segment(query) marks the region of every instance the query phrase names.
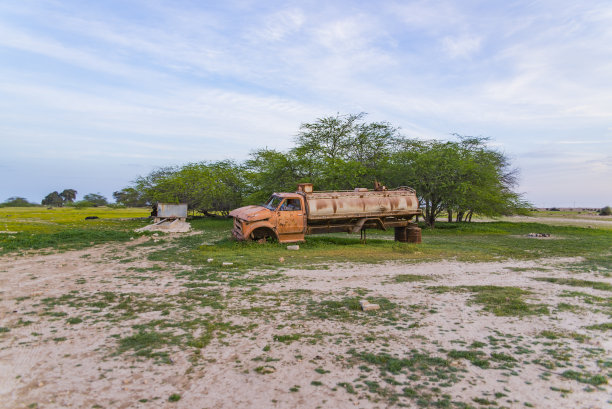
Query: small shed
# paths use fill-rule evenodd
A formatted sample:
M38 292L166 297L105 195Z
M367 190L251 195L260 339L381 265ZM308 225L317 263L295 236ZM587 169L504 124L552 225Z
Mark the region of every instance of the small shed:
M158 203L154 222L156 223L162 220L174 220L178 219L182 221L186 221L187 215L187 204L178 204L162 203Z

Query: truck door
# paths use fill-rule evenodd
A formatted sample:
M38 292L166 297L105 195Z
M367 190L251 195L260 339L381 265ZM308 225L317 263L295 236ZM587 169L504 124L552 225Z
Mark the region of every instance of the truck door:
M300 198L286 198L281 204L278 210L278 224L277 228L278 234L295 233L302 233L304 229L305 212L302 205L302 202Z

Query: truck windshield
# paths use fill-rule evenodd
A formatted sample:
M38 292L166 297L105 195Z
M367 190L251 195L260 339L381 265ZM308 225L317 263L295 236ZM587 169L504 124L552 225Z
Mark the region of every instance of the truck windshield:
M282 197L277 197L279 196L272 195L266 203L265 205L264 203L264 207L270 210L276 210L282 200Z

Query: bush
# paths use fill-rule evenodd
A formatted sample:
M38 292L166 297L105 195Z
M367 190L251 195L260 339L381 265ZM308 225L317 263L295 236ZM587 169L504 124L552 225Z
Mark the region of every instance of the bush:
M612 215L612 209L610 206L606 206L601 209L599 215L606 216Z
M20 197L11 197L4 202L0 204L0 207L28 207L37 206L37 204L31 203L27 201L27 199Z
M76 207L74 208L80 209L90 207L97 207L97 205L96 204L85 200L81 200L81 201L74 202L71 206Z

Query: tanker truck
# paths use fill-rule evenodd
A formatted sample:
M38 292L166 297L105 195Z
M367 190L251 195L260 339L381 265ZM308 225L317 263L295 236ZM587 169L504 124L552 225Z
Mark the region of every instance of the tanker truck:
M260 206L250 205L233 210L230 214L234 221L232 232L233 237L241 241L253 241L277 240L281 243L301 242L305 240L305 235L338 232L356 233L361 231L361 237L364 241L366 229L395 229L395 241L421 243L420 230L413 221L414 217L421 214L415 191L407 186L389 190L375 181L375 189L359 188L348 191L313 191L312 183L300 183L295 193L273 193L266 203Z

